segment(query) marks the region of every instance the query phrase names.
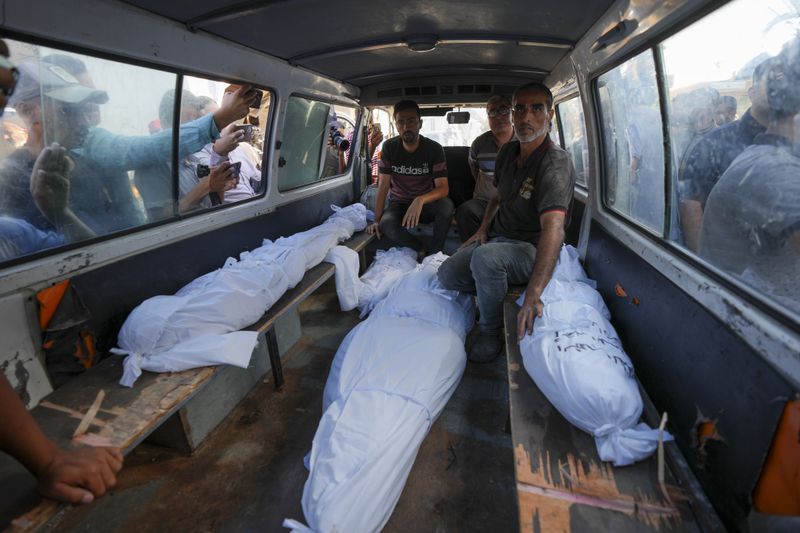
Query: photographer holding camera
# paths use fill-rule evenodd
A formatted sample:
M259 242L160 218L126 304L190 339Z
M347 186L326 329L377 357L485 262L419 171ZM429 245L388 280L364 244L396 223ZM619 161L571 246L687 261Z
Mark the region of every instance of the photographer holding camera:
M229 162L237 167L236 181L233 186L224 190L222 195L217 192L221 203L232 203L247 199L257 195L260 191L261 185L261 168L258 156L250 144L253 140L255 128L252 124L231 124L222 130L220 139L213 143L205 146L201 151L194 154L195 159L202 164L213 167ZM259 96L249 105L255 109L261 105L262 93L257 90ZM217 104L212 102L205 102L203 112L212 112ZM226 94L239 88L238 84L226 87Z

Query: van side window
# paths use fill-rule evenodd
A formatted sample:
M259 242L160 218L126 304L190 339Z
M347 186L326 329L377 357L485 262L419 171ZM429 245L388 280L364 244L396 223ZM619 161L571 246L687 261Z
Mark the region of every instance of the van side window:
M653 56L651 51L646 51L598 78L597 87L599 96L603 145L605 177L604 200L608 207L634 220L659 234L664 230L664 203L665 175L662 124Z
M350 168L354 148L356 133L356 125L358 118L358 112L356 108L338 105L333 105L333 118L329 125L327 147L328 153L335 157L329 157L328 162L332 162L335 158L337 163L323 169L322 178L342 174Z
M149 165L168 164L172 151L172 134L151 135L148 123L155 114L162 94L175 86L177 75L16 41L8 39L11 58L19 70L18 84L2 117L3 137L0 149L0 259L5 260L65 244L131 228L149 221L142 199L132 180L135 169Z
M798 148L799 121L795 120L800 109L800 39L797 32L800 15L788 2L740 0L730 3L662 43L665 75L669 82L670 128L676 195L674 218L680 231L671 237L677 244L796 312L800 312L800 152Z
M179 212L185 214L194 210L243 201L257 196L265 190L262 178L263 137L261 126L267 122L270 98L270 93L257 88L257 95L245 117L230 124L221 130L219 139L205 145L201 150L180 155L178 164ZM218 110L223 102L231 99L237 91L243 90L243 86L188 76L183 79L183 87L180 106L181 114L179 120L182 125L192 121L201 120ZM196 133L195 129L181 127L179 147L191 143ZM174 106L174 100L165 94L170 104Z
M281 192L305 186L325 178L342 174L349 168L351 158L350 153L355 124L356 109L343 106L337 106L299 96L291 96L288 101L283 129L283 137L279 154L278 186Z
M564 147L560 133L558 120L554 118L550 124L550 131L549 135L552 141L560 146Z
M577 183L585 187L588 168L588 147L585 123L580 98L575 97L561 103L557 107L558 114L564 141L564 148L571 156L577 176Z

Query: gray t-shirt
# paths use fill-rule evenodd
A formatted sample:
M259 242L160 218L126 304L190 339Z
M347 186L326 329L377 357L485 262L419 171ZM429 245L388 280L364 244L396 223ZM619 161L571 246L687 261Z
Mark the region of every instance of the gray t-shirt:
M572 161L568 153L556 145L547 137L544 143L532 153L521 167L517 167L516 162L520 149L519 141L511 141L503 146L497 154L495 180L499 198L499 207L489 231L490 237L501 236L537 244L541 233L540 216L550 211L561 211L566 213L568 222L572 204L576 176Z

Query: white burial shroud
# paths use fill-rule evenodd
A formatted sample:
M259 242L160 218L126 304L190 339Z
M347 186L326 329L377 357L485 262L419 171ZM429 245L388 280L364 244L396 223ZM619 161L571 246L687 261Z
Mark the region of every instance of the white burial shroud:
M257 341L258 332L238 331L254 323L290 288L294 287L302 278L306 270L321 262L330 249L366 227L366 211L363 205L356 204L343 208L331 206L334 212L323 224L290 237L283 237L273 242L266 239L261 247L241 254L240 260L229 258L222 268L197 278L172 295L155 296L144 301L131 312L120 330L117 348L110 350L115 354L126 355L121 385L131 387L144 370L157 372L180 371L209 365L228 364L246 368Z
M542 392L565 418L594 437L600 459L621 466L646 458L657 449L658 432L639 422L643 406L631 360L623 350L620 340L609 320L610 314L592 280L588 278L580 264L577 250L571 246L564 246L552 277L541 297L544 307L543 316L535 320L533 333L524 337L520 344L525 369ZM671 440L672 436L665 432L663 440ZM521 304L524 294L516 303Z
M286 520L283 525L296 531L335 532L363 532L380 530L392 514L422 442L461 379L466 363L464 339L475 320L471 297L441 288L435 272L447 256L436 254L425 259L421 265L401 278L386 298L377 305L368 319L357 326L347 335L336 354L324 393L322 418L314 438L309 460L310 475L304 487L302 506L308 527L295 520Z

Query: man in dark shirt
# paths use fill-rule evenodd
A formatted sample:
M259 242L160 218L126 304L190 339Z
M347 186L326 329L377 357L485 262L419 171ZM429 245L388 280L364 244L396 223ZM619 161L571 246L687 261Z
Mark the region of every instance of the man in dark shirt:
M752 145L746 148L729 166L709 194L704 214L700 239L700 255L711 263L735 275L798 312L800 308L800 162L797 152L796 118L800 112L800 38L783 47L781 54L770 61L762 82L757 89L770 108L767 132L757 135Z
M441 145L418 134L422 124L418 105L412 100L403 100L394 105L394 118L400 135L384 142L379 170L379 183L375 209L375 222L366 228L368 233L384 234L399 245L415 249L420 256L441 251L451 223L454 206L448 195L449 190L445 157ZM426 251L422 242L407 231L421 222L433 222L433 236L430 249ZM388 194L389 206L384 207Z
M709 193L717 181L731 163L745 148L751 144L757 135L764 132L768 117L767 103L759 98L759 89L768 61L757 66L753 73L753 83L748 92L752 105L739 120L724 125L705 134L689 147L681 168L679 180L681 228L686 245L692 251L697 251L703 212Z
M553 100L551 90L539 83L530 83L516 90L512 100L513 120L516 139L505 144L498 153L495 168L496 195L489 201L479 230L463 244L459 251L441 265L437 276L445 288L476 294L480 317L480 336L469 353L470 361L487 362L499 355L503 345L500 335L502 327L502 302L509 284L527 284L524 302L518 316L519 339L532 331L534 318L542 315L543 305L540 296L551 277L563 242L574 191L575 173L569 154L550 140L548 130L553 114Z

